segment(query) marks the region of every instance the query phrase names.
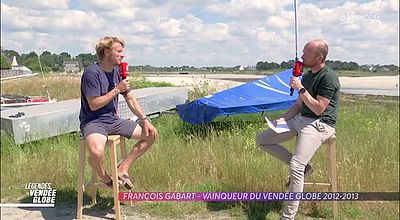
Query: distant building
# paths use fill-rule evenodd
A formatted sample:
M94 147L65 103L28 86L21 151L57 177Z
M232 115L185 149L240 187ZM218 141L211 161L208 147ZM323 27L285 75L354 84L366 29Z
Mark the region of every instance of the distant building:
M244 70L244 68L241 64L239 68L240 71Z
M79 62L77 61L64 61L63 64L65 73L76 73L80 71L79 64Z
M14 67L18 67L19 66L17 62L16 58L14 55L11 66Z
M14 56L12 61L11 64L11 69L9 70L1 70L1 76L2 78L18 76L28 75L32 74L32 71L28 68L26 66L20 65L18 63L15 56Z
M256 66L252 66L248 65L246 68L246 69L251 70L256 70Z

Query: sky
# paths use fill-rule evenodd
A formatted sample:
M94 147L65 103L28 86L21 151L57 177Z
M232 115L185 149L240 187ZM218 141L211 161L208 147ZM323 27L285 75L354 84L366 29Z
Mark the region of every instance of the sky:
M296 54L295 46L294 7L293 0L118 0L1 0L1 48L15 50L21 54L33 51L40 54L44 51L55 53L67 52L73 56L83 53L95 53L95 45L102 36L119 36L125 40L125 59L130 65L181 66L185 65L197 67L214 66L232 67L237 65L254 66L258 61L279 62L294 59ZM301 57L304 44L313 39L323 39L328 42L330 51L328 55L328 60L354 61L360 64L394 64L399 66L399 0L380 1L358 0L347 1L343 0L297 0L298 28L298 53Z

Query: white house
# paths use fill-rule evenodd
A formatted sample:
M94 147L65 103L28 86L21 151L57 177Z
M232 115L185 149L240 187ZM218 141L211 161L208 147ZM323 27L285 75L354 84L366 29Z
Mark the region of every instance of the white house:
M12 61L11 64L11 69L9 70L1 70L1 76L2 78L19 76L28 75L32 74L32 71L28 68L26 66L20 65L18 63L15 56L14 56Z
M80 70L79 66L79 62L77 61L64 61L63 64L65 73L69 73L73 72L71 73L79 72Z

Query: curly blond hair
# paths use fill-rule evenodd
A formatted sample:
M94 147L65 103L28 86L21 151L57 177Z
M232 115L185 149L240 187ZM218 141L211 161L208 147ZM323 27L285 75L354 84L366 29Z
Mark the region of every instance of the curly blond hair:
M104 50L107 49L111 49L112 45L115 43L120 43L123 48L125 44L124 40L118 37L112 36L108 36L101 38L97 44L96 45L96 53L100 61L101 60L102 60L104 56Z

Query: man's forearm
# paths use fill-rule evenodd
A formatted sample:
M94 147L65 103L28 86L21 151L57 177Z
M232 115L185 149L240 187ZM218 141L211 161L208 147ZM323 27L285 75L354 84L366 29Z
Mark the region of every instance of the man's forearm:
M285 113L281 116L282 119L283 117L286 121L290 119L299 113L301 105L301 99L298 99L294 105Z
M126 102L127 102L128 106L133 113L134 114L140 119L142 119L146 117L146 116L141 108L141 107L136 98L133 94L131 91L130 94L129 92L125 98Z
M88 102L90 109L90 110L95 111L105 106L109 103L120 93L119 89L114 88L114 89L102 96L94 97L87 97Z
M318 116L322 114L325 110L330 101L327 99L321 96L317 96L317 99L313 98L307 91L304 93L299 95L301 99L304 103L312 112Z

